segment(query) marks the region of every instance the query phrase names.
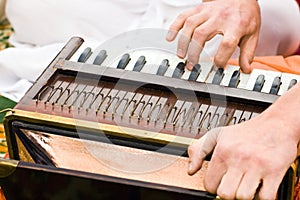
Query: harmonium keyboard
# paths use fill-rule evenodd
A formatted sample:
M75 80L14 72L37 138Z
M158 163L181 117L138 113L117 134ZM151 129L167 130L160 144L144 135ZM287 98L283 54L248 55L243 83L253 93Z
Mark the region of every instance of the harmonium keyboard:
M263 111L281 95L300 80L299 76L271 71L255 70L249 75L241 73L238 66L228 66L224 69L214 69L210 62L197 64L191 71L185 70L185 63L175 56L169 58L167 52L154 52L149 49L141 49L120 55L108 66L105 62L111 54L103 48L94 50L84 46L83 38L73 37L59 53L16 106L6 114L4 123L9 151L10 160L1 160L1 186L7 199L50 199L66 197L73 199L97 198L104 199L218 199L215 195L207 193L203 185L203 179L209 159L205 162L203 168L193 176L187 176L187 147L195 140L199 138L212 128L236 124L251 119ZM283 180L278 191L278 199L292 199L294 186L296 179L296 163L291 166Z

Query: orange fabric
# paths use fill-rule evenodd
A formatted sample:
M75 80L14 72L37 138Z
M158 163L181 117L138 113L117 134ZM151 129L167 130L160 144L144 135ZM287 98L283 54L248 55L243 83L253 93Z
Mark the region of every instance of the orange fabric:
M6 199L2 190L0 186L0 200L6 200Z
M294 55L292 56L287 57L279 56L271 56L255 57L252 64L251 65L252 69L260 69L277 71L290 73L295 74L299 74L300 76L300 55ZM235 65L239 65L238 60L234 59L229 61L228 64Z

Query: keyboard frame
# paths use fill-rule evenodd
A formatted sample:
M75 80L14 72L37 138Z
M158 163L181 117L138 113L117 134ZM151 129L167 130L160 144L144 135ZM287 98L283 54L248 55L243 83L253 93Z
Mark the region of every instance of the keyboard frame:
M172 78L137 72L124 70L90 64L80 63L68 61L84 41L81 37L73 37L59 53L16 106L14 109L7 113L4 123L6 132L10 158L18 160L22 159L22 155L20 155L20 142L16 140L15 129L21 128L38 129L49 131L52 133L61 134L68 137L73 137L72 132L74 133L78 127L92 134L87 134L85 139L89 139L93 140L93 134L98 131L104 131L113 136L117 135L118 141L121 136L113 131L116 127L103 126L99 129L95 128L97 123L84 119L79 119L79 123L73 121L71 115L58 113L52 110L59 110L60 105L51 105L55 107L47 110L38 109L37 105L36 96L49 81L51 77L61 73L69 75L84 74L90 77L101 78L101 80L114 81L121 81L127 84L138 85L144 85L147 79L147 86L161 90L168 88L172 90L183 94L193 92L198 96L208 98L212 97L217 100L236 103L265 109L271 105L279 96L236 88L225 87L218 85L196 82L178 79L175 82ZM174 136L170 136L166 137L165 134L158 134L157 138L146 137L145 131L134 130L132 135L122 135L122 138L129 138L133 136L142 136L142 141L150 143L150 147L153 143L165 144L174 141ZM279 190L279 196L283 199L292 199L293 187L292 183L295 178L295 166L286 176ZM174 144L175 148L186 149L193 139L189 139L179 136L175 136L179 138L178 142ZM64 131L54 131L55 127ZM51 166L51 162L45 163ZM140 149L145 147L136 147Z

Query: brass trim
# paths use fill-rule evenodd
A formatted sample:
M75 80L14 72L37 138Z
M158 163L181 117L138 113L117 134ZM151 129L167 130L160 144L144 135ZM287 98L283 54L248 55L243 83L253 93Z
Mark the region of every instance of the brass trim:
M11 175L16 169L16 166L17 168L19 162L15 160L4 159L0 158L0 178L5 178Z
M162 144L167 144L172 143L173 146L186 147L193 143L196 139L192 138L182 137L183 136L172 135L156 132L145 130L143 130L121 126L100 123L83 120L71 118L50 115L33 112L15 109L7 113L5 125L7 125L9 120L13 120L17 119L32 122L51 125L55 125L56 127L60 127L77 130L75 129L78 128L81 130L99 131L103 131L115 136L119 136L129 138L135 137L145 141L154 142Z

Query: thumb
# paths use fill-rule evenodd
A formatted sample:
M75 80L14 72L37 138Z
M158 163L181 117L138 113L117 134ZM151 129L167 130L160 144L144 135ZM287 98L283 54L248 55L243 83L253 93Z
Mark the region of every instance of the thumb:
M189 146L188 151L189 159L188 174L191 175L195 174L202 166L202 164L208 154L212 153L217 143L218 136L221 130L221 128L216 128L206 133L206 134L191 145Z

